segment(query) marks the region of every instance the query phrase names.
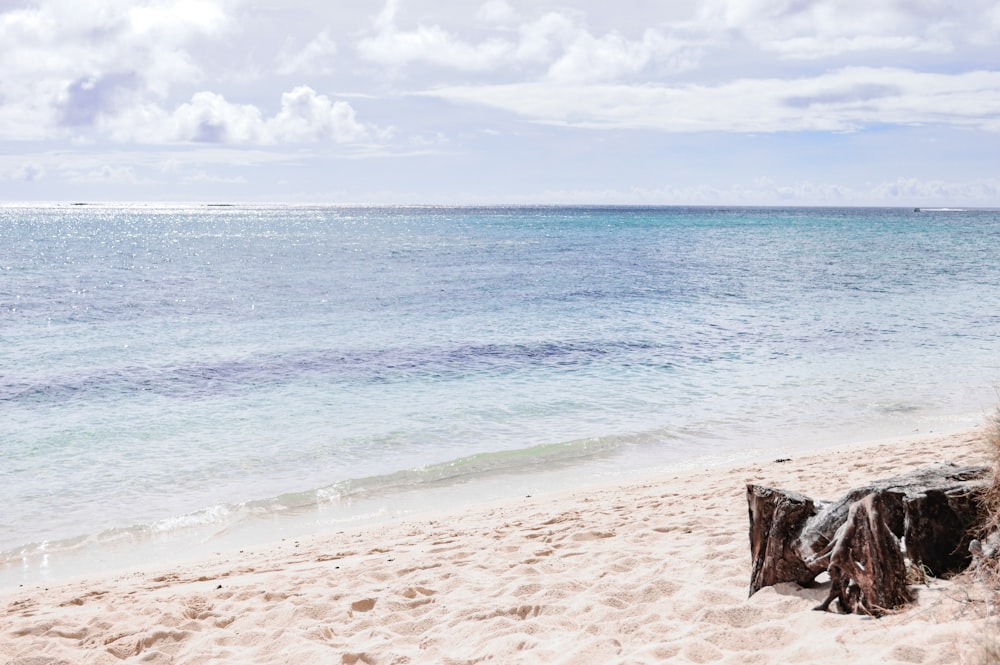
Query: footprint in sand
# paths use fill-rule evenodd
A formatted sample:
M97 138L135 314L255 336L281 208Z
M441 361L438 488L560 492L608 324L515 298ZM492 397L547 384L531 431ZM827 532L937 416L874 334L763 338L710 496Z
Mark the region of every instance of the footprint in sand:
M372 598L368 598L356 601L351 604L351 610L354 612L369 612L376 606L376 599Z
M409 587L400 593L404 598L411 599L421 596L429 597L437 593L435 590L419 586L412 587Z
M186 602L186 608L182 613L185 618L195 620L201 620L216 616L215 614L211 612L212 606L205 598L196 596Z

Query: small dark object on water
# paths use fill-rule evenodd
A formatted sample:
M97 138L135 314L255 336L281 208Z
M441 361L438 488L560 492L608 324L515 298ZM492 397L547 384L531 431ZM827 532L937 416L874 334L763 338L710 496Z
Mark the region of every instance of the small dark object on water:
M783 463L791 461L791 458L779 458L774 460L774 463Z

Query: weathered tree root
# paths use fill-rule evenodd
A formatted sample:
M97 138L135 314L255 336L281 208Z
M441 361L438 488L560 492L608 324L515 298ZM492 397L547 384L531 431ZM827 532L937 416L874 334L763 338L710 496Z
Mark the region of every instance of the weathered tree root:
M899 541L888 527L883 517L886 501L885 494L872 493L852 504L845 522L834 540L828 570L831 580L831 588L827 599L815 609L826 611L835 598L843 612L880 616L887 611L899 608L912 601L913 597L906 580L906 565Z

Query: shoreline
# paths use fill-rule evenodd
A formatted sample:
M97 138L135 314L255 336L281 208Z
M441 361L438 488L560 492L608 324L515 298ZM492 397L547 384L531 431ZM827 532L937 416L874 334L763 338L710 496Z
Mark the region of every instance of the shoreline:
M321 499L276 511L260 511L240 505L219 505L152 523L113 528L106 531L50 542L34 543L4 552L0 562L0 591L21 586L56 584L121 569L169 565L180 560L209 558L242 549L261 547L287 539L300 540L327 533L372 528L456 511L464 512L533 495L569 494L642 481L654 482L663 477L699 469L716 469L752 463L756 460L857 448L922 439L935 434L948 435L970 431L971 414L940 417L935 428L922 433L918 428L904 435L880 431L871 438L831 445L830 435L792 444L789 437L766 446L752 444L743 450L728 448L706 454L672 459L643 454L626 459L600 451L581 457L571 457L546 466L505 468L442 477L439 481L397 486L393 484L350 493L337 499ZM645 457L646 467L635 464ZM455 462L436 465L445 469ZM251 499L246 506L262 502Z
M783 584L746 598L750 562L744 490L746 482L759 482L829 499L867 480L895 475L930 462L986 463L980 429L952 434L929 435L795 452L788 461L760 461L675 471L407 517L375 525L301 537L195 559L0 590L0 656L12 663L34 656L75 663L110 663L134 657L151 663L271 662L602 662L840 663L846 659L863 663L957 663L977 648L986 621L979 609L956 605L950 594L958 582L938 581L921 588L916 606L879 620L809 611L826 592Z

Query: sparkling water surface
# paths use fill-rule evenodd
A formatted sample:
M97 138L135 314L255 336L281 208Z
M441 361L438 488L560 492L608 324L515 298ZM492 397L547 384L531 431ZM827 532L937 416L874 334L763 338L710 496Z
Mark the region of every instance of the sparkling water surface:
M320 529L365 514L406 514L414 498L461 485L461 502L523 488L533 475L561 469L571 484L759 451L796 449L980 424L997 399L993 384L1000 378L1000 213L989 210L658 208L356 208L277 206L10 205L0 208L0 497L0 583L43 576L53 557L110 543L167 542L190 530L204 543L256 520L271 530L283 513L309 514L308 523Z

